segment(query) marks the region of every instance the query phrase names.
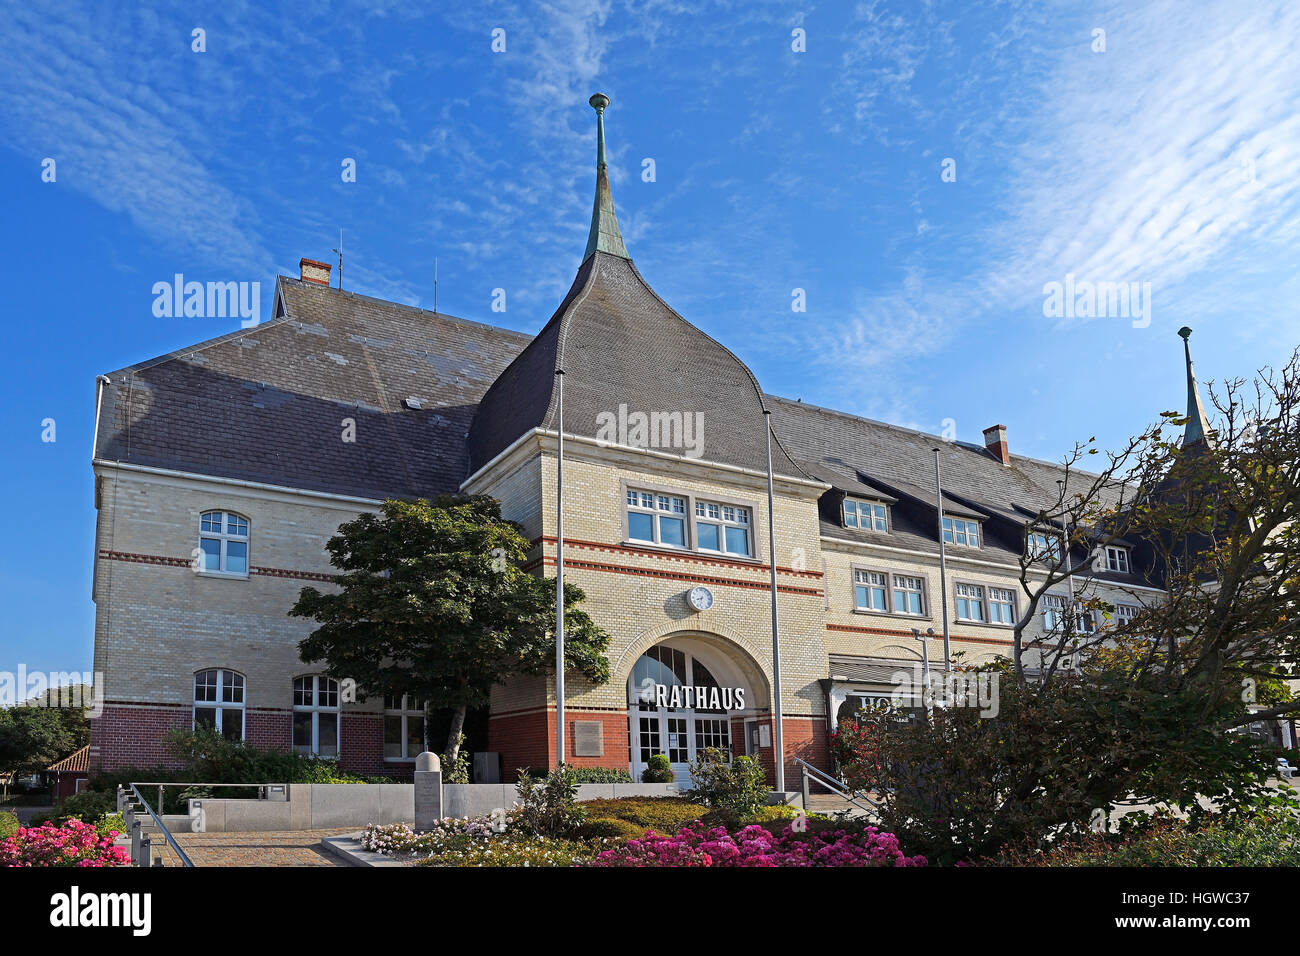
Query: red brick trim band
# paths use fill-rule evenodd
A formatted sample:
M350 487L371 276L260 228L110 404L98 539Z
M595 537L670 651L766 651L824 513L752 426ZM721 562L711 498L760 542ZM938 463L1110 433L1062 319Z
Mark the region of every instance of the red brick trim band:
M141 563L171 567L193 568L191 559L99 549L99 557L106 559L131 563ZM334 582L338 576L334 574L257 566L253 566L250 571L250 576L255 575L317 581L328 583Z
M625 545L617 545L565 537L566 548L593 550L622 554L659 558L669 562L700 564L765 572L769 571L769 565L755 562L715 558L694 553L685 553ZM777 566L778 573L799 577L821 579L823 575L821 571L806 570ZM530 550L542 542L554 546L558 540L552 536L544 536L530 541Z
M569 559L565 559L565 568L577 568L636 576L657 578L694 583L703 583L765 591L770 590L770 583L747 581L716 576L691 574L685 572L631 567ZM798 595L823 597L823 591L819 588L805 588L778 585L777 592ZM553 557L548 556L543 559L545 566L554 566L557 560Z
M887 636L913 637L910 631L874 627L854 626L839 624L827 623L826 630ZM1015 643L1011 640L950 634L950 640L976 643L1011 646Z

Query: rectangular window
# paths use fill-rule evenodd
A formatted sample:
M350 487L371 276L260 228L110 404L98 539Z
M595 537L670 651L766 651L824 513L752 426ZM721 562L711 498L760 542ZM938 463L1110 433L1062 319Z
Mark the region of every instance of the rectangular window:
M885 573L855 569L854 573L855 591L855 606L860 610L883 612L888 612L887 597L887 582Z
M746 508L702 501L695 501L697 549L747 557L751 555L750 540L751 511Z
M667 718L668 745L667 755L671 763L689 763L689 742L687 734L687 718Z
M894 574L893 579L893 609L895 614L924 615L923 589L924 581L919 577Z
M686 544L685 524L686 502L684 497L628 490L627 495L628 534L630 539L674 547L684 548Z
M1131 623L1137 615L1140 609L1137 605L1117 604L1115 607L1115 615L1117 626L1124 627Z
M866 530L887 531L887 510L884 504L845 498L843 505L844 526Z
M979 522L948 516L942 518L943 538L944 542L975 548L980 548L979 529Z
M972 622L984 622L986 619L984 611L984 591L982 586L962 584L955 584L956 595L957 619Z
M1044 596L1042 600L1042 613L1044 630L1049 632L1061 629L1064 625L1066 598L1062 596L1049 594Z
M1061 539L1057 536L1039 532L1030 532L1027 537L1027 543L1028 553L1031 559L1047 561L1053 564L1058 563L1061 555Z
M1106 546L1106 564L1109 571L1117 573L1129 573L1130 566L1128 549L1114 546Z
M1012 590L1000 588L989 588L989 600L990 620L994 623L1012 626L1015 622L1015 595Z

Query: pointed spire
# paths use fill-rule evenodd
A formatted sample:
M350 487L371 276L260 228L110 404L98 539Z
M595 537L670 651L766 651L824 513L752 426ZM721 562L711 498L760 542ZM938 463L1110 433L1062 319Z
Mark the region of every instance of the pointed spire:
M1193 330L1189 327L1184 326L1177 333L1184 339L1188 396L1187 401L1187 417L1183 442L1184 447L1203 441L1208 441L1209 423L1200 396L1193 368L1189 340Z
M583 259L583 263L597 251L630 260L620 231L614 207L606 168L603 114L610 101L606 94L596 93L588 101L597 113L597 169L596 190L589 236Z

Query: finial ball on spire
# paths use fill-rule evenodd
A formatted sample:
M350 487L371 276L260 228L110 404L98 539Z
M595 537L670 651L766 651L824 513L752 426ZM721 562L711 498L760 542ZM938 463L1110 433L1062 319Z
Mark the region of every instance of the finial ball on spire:
M1193 331L1190 327L1184 326L1178 330L1177 334L1185 340L1189 339L1189 338Z
M589 103L598 113L602 112L609 105L610 101L609 97L602 93L595 93L589 99Z

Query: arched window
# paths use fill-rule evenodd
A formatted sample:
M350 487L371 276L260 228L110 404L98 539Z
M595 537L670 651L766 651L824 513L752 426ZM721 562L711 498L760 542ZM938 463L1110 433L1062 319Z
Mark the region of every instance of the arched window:
M326 757L337 757L339 750L339 689L337 681L324 676L313 675L295 678L293 685L293 747L295 752Z
M232 740L244 740L244 727L245 679L241 674L225 669L208 669L195 673L193 720L194 729L205 729L214 730Z
M210 511L202 514L200 520L198 567L200 571L246 576L248 572L249 520L233 512Z

